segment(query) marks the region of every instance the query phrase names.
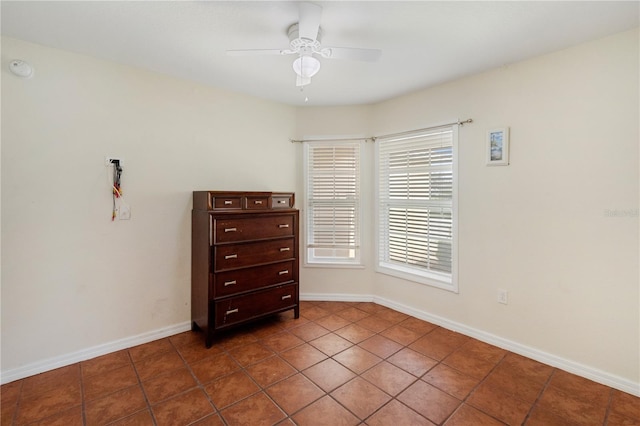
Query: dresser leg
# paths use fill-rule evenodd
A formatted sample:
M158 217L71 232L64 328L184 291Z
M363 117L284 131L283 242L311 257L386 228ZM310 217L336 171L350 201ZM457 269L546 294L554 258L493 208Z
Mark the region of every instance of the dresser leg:
M206 348L208 349L211 348L211 347L213 343L213 336L211 336L208 332L205 339Z
M298 319L299 317L300 312L299 308L299 304L295 306L294 311L294 319Z

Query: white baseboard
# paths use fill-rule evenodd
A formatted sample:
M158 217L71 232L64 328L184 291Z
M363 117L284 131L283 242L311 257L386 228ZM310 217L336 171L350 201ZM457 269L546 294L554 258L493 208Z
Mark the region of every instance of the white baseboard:
M300 297L300 301L330 301L353 302L374 302L374 297L370 295L354 294L332 294L312 293L308 293L302 294L301 292Z
M183 332L191 329L191 321L188 321L137 335L121 339L85 349L75 352L51 358L25 365L17 368L0 372L0 383L4 384L40 373L69 365L89 359L163 338Z
M495 335L466 325L377 296L357 294L329 294L307 293L300 295L300 300L307 301L373 302L465 335L546 364L628 393L640 397L640 384L595 368L578 363ZM4 384L33 375L120 350L125 349L186 331L191 330L191 321L185 322L107 343L12 369L0 372L0 383Z
M350 301L373 302L462 334L526 357L577 375L636 396L640 396L640 384L607 372L569 360L501 337L463 324L380 297L368 295L315 294L301 294L299 299L311 301Z

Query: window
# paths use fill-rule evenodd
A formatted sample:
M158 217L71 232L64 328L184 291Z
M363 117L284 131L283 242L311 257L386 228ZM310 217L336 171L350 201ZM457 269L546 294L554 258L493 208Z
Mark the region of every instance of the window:
M378 182L378 271L392 275L450 290L457 291L456 274L456 166L457 127L447 126L419 132L406 133L401 136L380 138L376 142Z
M306 194L306 264L333 264L356 265L360 264L360 162L361 142L307 142L304 147Z

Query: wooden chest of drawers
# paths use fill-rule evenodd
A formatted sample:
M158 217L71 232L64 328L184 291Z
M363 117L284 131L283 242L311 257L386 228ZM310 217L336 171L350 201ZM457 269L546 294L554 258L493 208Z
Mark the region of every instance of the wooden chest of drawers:
M294 207L294 193L198 191L194 191L192 217L192 328L205 331L206 346L210 347L216 332L279 312L293 309L295 318L299 318L299 287L298 283L299 265L299 213Z

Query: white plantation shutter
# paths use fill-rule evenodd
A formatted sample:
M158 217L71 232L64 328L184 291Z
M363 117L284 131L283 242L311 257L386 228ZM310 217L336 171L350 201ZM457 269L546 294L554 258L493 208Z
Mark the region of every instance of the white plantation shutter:
M454 269L454 180L454 145L455 129L450 126L387 138L379 138L377 142L379 215L378 256L379 270L445 288L451 288Z
M337 143L319 142L305 143L306 174L306 222L307 228L306 239L307 263L359 263L360 241L359 223L360 219L359 199L360 195L360 143L341 142Z

